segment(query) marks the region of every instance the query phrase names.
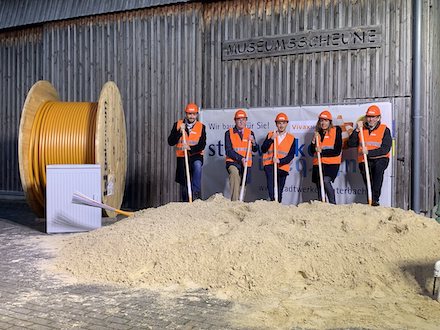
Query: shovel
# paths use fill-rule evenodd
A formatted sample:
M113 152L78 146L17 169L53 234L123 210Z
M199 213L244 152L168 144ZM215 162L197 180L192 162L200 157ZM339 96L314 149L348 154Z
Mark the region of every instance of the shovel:
M192 203L192 194L191 183L189 167L188 154L188 152L186 148L184 150L185 164L187 183L187 188L189 200L189 203ZM181 128L181 130L183 138L183 142L185 146L187 145L186 134L186 130Z
M249 156L250 149L251 143L250 138L248 141L246 153L246 160L243 175L241 189L239 199L241 201L243 201L244 197L244 192L246 180L247 172L247 167Z
M94 207L102 208L109 211L112 211L118 214L124 215L128 217L132 216L134 213L132 212L120 210L103 203L96 201L93 199L79 192L75 192L72 197L72 203L80 204L89 206Z
M278 164L274 162L273 161L274 165L274 198L277 203L278 201L278 174L277 176ZM278 138L277 136L274 140L274 157L277 157L277 148Z
M321 152L319 151L317 151L318 162L319 176L320 182L321 198L322 202L326 202L325 192L324 190L323 175L321 157ZM318 132L315 132L315 139L317 148L319 148L320 144L320 136Z
M365 167L367 186L368 199L368 203L371 207L372 203L372 194L370 177L369 166L367 158L367 156L364 152L363 154ZM365 143L364 139L363 126L360 127L361 142L363 150L365 149Z

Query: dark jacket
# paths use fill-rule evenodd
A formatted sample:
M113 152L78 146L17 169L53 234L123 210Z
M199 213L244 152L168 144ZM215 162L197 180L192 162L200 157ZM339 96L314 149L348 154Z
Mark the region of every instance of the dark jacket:
M296 138L292 144L288 153L285 157L279 159L279 166L282 166L288 164L293 160L295 153L295 142ZM261 144L261 149L262 153L266 153L269 149L273 143L275 141L271 138L269 138L269 134L268 134L265 139L262 145Z
M341 127L337 126L335 126L336 130L336 135L334 148L332 149L326 149L321 151L321 157L332 157L337 156L341 153L342 149L342 131ZM316 150L316 144L311 143L309 147L310 149L311 154L314 154ZM321 139L321 143L323 140L325 135L324 131L319 131L319 132Z
M241 174L244 170L242 163L243 156L236 152L233 148L231 139L229 129L225 133L225 152L226 156L234 160L234 162L226 161L226 170L229 166L233 166L237 167ZM251 131L251 135L253 136L255 143L252 147L252 152L258 151L259 147L256 141L253 131ZM251 168L248 168L247 173L246 183L250 183L251 179ZM243 138L234 125L233 132L239 134Z
M368 151L367 159L371 157L374 158L374 157L383 156L387 155L389 153L392 146L392 139L390 131L388 127L384 130L384 134L381 145L379 148L371 150ZM359 132L356 131L358 130L354 130L350 136L348 141L347 144L350 147L358 147L360 141L359 138ZM381 123L379 121L374 129L368 130L368 134L370 134L379 127Z
M203 124L201 136L197 145L191 146L188 153L189 157L189 164L197 160L201 160L203 164L203 156L199 152L204 150L206 146L206 129L204 124ZM177 157L177 161L175 181L181 184L186 184L186 180L185 165L184 157ZM169 136L168 137L168 144L174 147L182 136L181 130L177 128L177 121L173 126ZM189 131L187 127L186 132L189 136Z
M325 149L321 151L321 157L331 157L338 156L342 151L342 129L338 126L334 126L336 127L336 131L335 144L333 149ZM331 182L335 180L338 174L340 165L338 164L324 164L323 162L322 167L323 175L331 178ZM317 183L319 182L319 176L318 165L314 165L312 169L312 182ZM309 146L310 152L312 154L314 154L316 150L316 144L311 143ZM325 135L324 131L319 131L321 139L321 143L323 140Z

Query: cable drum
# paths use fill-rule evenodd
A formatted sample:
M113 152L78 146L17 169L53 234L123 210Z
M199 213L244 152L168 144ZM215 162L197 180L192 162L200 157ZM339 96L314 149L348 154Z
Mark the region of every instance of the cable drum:
M58 94L54 87L47 81L39 81L31 87L24 104L20 123L19 138L19 165L21 182L29 205L38 216L43 217L45 206L46 166L54 164L101 164L101 176L102 202L117 209L121 206L124 192L127 158L126 134L125 121L120 93L115 83L107 82L102 88L98 103L80 102L60 102ZM108 216L114 217L116 213L105 210Z

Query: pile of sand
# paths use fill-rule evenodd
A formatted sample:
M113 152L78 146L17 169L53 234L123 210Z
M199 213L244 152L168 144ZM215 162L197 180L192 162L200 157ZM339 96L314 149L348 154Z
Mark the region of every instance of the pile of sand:
M431 298L433 265L440 257L440 225L435 221L404 210L355 204L337 206L316 202L287 206L265 201L250 203L230 202L218 194L207 201L197 201L193 203L172 203L158 208L139 211L135 216L92 232L70 236L65 239L56 260L56 268L85 281L106 282L159 289L176 285L182 288L205 288L222 298L230 299L249 309L241 324L246 326L289 327L295 326L320 328L339 327L404 328L432 329L440 327L440 304Z

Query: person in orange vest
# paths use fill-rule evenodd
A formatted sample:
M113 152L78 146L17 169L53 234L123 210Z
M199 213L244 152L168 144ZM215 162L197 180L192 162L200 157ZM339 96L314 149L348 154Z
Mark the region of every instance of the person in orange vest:
M247 119L248 118L246 113L242 108L236 111L234 116L235 126L225 132L225 145L226 167L229 174L229 180L231 195L231 200L235 201L239 199L241 182L244 171L244 166L248 166L245 185L251 182L252 153L250 153L250 157L246 161L246 154L248 142L250 139L252 145L251 150L252 152L256 152L259 147L256 141L254 133L250 129L246 127Z
M376 105L372 105L368 107L365 116L365 121L359 121L356 128L349 137L348 147L358 147L358 157L359 169L363 179L365 186L367 186L366 172L363 154L366 154L369 167L371 183L372 197L372 206L379 206L379 203L383 181L384 173L389 164L390 151L392 144L392 139L390 130L386 125L381 123L381 113L380 108ZM362 142L359 135L361 129L363 130L363 134L365 141L365 149L362 148Z
M317 152L321 152L321 158L324 189L328 202L332 204L336 204L335 192L332 184L337 176L342 157L342 129L338 126L333 126L332 119L333 121L332 115L328 110L324 110L320 114L314 131L319 133L319 148L316 143L316 135L314 135L310 145L310 151L314 153L312 175L312 182L316 184L318 192L318 199L322 201L319 173L318 159Z
M206 145L206 129L204 124L197 120L199 109L197 105L193 103L189 103L185 109L185 118L174 123L168 139L169 146L176 146L177 163L175 181L180 184L180 188L181 200L185 202L189 202L185 165L184 150L186 149L188 153L192 194L192 199L195 200L201 198L201 182L204 150ZM184 143L182 133L185 129L187 144Z
M271 201L275 201L274 186L274 163L276 163L278 167L277 171L278 193L278 202L282 202L282 193L285 185L286 179L289 174L290 169L290 165L294 157L295 145L295 139L294 135L287 132L288 121L288 116L284 113L279 113L276 117L275 121L277 129L268 133L265 140L261 146L261 150L263 154L263 165L266 176L268 193ZM277 154L274 156L274 145L276 139L277 143Z

